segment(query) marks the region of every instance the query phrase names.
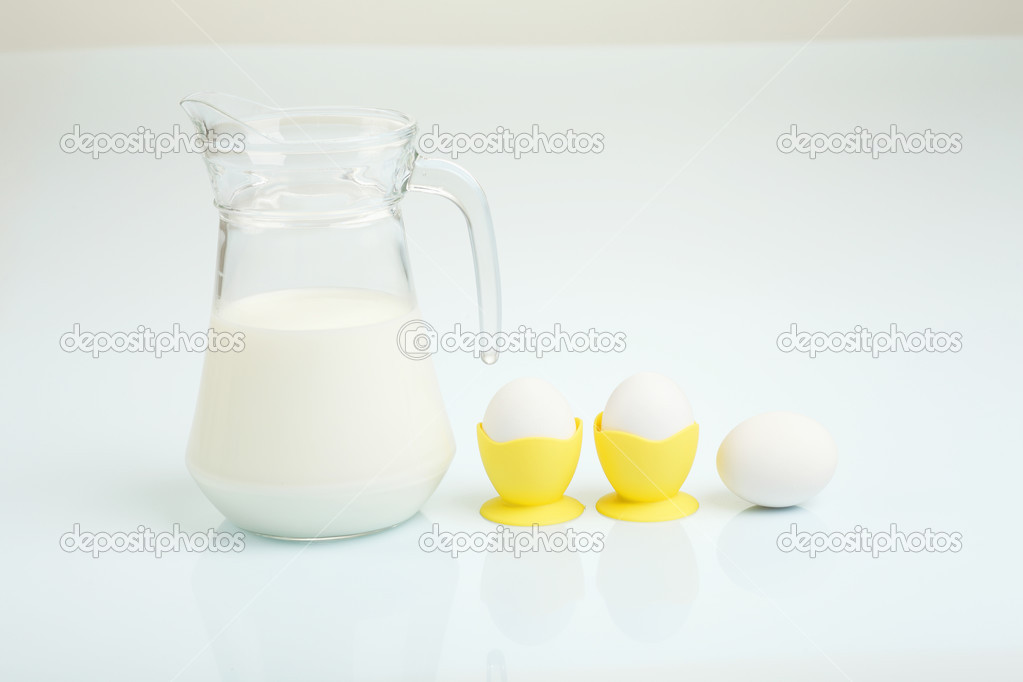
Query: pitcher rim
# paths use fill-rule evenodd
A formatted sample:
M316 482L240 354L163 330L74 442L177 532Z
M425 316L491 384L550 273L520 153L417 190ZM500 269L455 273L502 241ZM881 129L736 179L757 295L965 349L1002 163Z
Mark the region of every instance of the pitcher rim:
M397 142L406 143L413 138L418 127L416 120L404 112L389 108L353 105L319 105L295 107L269 107L253 102L264 110L262 115L237 116L209 100L221 93L197 92L180 99L181 106L191 103L205 106L255 133L255 140L247 140L246 147L271 148L279 149L289 147L321 150L325 144L332 149L343 148L349 149L382 146ZM346 117L385 120L398 125L394 129L371 133L325 137L308 136L307 139L275 140L268 138L264 132L254 128L252 124L276 117L285 120L290 120L301 131L301 125L294 118L316 116L327 118L339 118Z

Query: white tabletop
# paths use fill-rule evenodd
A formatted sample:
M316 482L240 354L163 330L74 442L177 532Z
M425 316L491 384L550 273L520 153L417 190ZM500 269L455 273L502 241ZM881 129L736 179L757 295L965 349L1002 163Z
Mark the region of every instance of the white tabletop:
M992 679L1020 668L1020 545L1012 514L1021 476L1021 188L1023 40L989 39L602 49L178 48L0 54L5 152L1 166L0 321L2 328L0 506L6 519L0 672L5 679L189 680L374 679L502 680L573 679ZM89 532L233 529L190 481L183 458L202 361L197 353L88 355L62 352L57 341L76 323L91 331L206 329L217 228L205 171L196 155L65 155L57 143L71 128L110 133L188 125L177 99L196 90L220 90L286 105L346 103L396 108L444 131L600 131L607 142L601 154L467 155L460 158L489 194L498 236L506 328L624 330L628 350L615 354L507 355L491 368L459 354L434 359L459 447L451 470L419 516L389 532L356 540L308 545L247 537L241 553L107 553L98 557L62 551L58 540L76 524ZM571 528L605 535L600 553L447 556L418 549L424 531L492 531L476 510L493 493L477 454L474 429L496 388L526 374L557 384L588 427L571 493L587 506ZM683 521L645 525L610 521L592 507L609 488L596 459L589 425L618 381L640 369L665 373L686 389L702 431L696 463L684 489L701 501L700 511ZM773 512L751 507L725 489L715 472L715 449L729 430L748 416L779 408L805 413L830 428L841 459L831 486L801 508ZM409 197L405 215L421 308L437 327L474 326L472 266L460 215L440 199ZM814 559L778 551L775 539L795 522L804 530L932 530L962 533L960 552L831 553ZM785 354L775 341L794 322L805 331L938 329L963 335L958 353ZM962 135L960 153L828 154L816 159L778 152L775 140L793 124L806 132L937 131Z

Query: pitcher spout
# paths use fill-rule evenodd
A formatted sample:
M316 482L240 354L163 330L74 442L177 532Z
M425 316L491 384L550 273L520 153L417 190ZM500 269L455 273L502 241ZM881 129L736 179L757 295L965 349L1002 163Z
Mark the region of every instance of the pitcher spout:
M252 122L271 120L282 115L279 111L240 97L214 92L198 92L183 98L180 102L199 134L208 137L220 135L244 135L246 139L255 142L275 142L266 132L254 126Z

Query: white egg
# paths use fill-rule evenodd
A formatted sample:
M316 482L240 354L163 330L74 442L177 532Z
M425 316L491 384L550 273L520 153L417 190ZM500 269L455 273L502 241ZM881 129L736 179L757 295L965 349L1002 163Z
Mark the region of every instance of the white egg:
M526 377L513 380L498 390L487 407L482 422L483 430L493 441L504 442L527 437L545 437L561 439L571 438L576 430L575 418L569 404L560 392L552 384L537 378Z
M721 479L732 492L751 503L767 507L786 507L802 503L820 492L832 478L837 465L837 445L825 427L806 416L789 412L772 412L755 416L739 424L724 439L717 453L717 468Z
M602 431L622 431L655 441L666 439L694 423L692 408L686 395L671 379L655 373L646 372L633 375L618 385L608 399L602 417Z

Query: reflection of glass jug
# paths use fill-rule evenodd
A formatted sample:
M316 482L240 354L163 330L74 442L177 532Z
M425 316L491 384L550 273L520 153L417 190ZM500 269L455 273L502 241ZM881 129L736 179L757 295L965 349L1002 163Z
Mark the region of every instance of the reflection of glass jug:
M201 552L193 568L192 583L195 604L202 617L217 670L199 668L208 658L197 660L178 675L182 678L211 678L227 682L245 682L293 680L365 681L370 680L447 680L453 675L442 671L444 654L452 649L448 634L461 563L440 552L427 553L420 550L418 538L431 530L431 520L420 514L391 532L360 541L358 549L322 543L312 548L283 548L257 538L246 538L243 557L230 552ZM455 651L461 651L466 643L455 641ZM225 523L217 530L230 532Z
M498 265L488 205L480 186L463 169L447 161L419 158L415 150L416 123L398 112L362 108L273 109L226 95L198 94L181 103L210 144L205 156L220 217L216 283L211 325L218 334L206 356L187 457L189 470L207 497L237 526L253 532L285 538L330 538L365 533L393 526L415 514L437 486L454 453L454 442L430 359L407 358L399 348L400 337L420 316L411 281L400 203L407 189L447 196L467 217L475 261L481 330L499 332L500 304ZM493 352L483 356L488 365L497 359Z

